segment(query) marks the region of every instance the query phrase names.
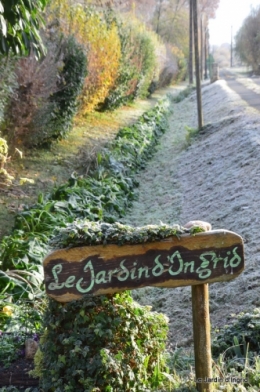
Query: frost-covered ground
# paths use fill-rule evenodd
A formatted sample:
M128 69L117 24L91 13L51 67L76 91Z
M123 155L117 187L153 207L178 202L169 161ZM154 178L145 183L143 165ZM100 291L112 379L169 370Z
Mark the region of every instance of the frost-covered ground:
M196 97L194 93L178 104L173 104L173 113L170 118L168 131L162 138L159 148L145 170L139 174L139 198L124 220L125 223L137 226L149 224L157 224L161 221L169 224L178 223L182 225L190 220L197 219L209 221L214 229L227 229L239 234L244 238L246 267L240 277L228 283L217 283L209 285L210 295L210 309L212 329L227 324L230 314L249 310L260 305L260 174L260 112L251 108L221 80L213 84L204 86L202 95L205 127L189 144L187 137L190 128L197 128ZM135 297L140 303L152 305L154 310L166 313L170 321L169 345L188 346L192 343L192 326L191 287L170 289L146 288L135 291Z

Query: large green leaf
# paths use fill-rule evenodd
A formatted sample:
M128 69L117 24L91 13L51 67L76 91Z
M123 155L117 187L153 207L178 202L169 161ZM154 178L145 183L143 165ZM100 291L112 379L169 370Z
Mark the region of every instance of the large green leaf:
M11 48L16 54L27 54L32 49L38 57L45 52L45 49L40 36L39 30L43 23L42 13L47 3L47 0L18 0L14 1L8 0L0 0L0 52L3 54L7 54Z

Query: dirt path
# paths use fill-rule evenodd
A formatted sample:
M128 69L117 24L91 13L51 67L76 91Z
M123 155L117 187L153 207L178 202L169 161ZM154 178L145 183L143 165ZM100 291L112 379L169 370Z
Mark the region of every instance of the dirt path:
M259 85L260 81L259 77L255 78L242 78L230 69L224 69L220 71L220 75L225 79L228 86L242 98L240 99L246 100L247 104L256 109L260 111L260 99L259 92L260 94L260 89Z
M150 164L137 178L140 182L139 197L123 222L135 225L156 224L160 222L184 224L191 219L199 219L211 222L213 229L226 229L236 232L244 238L245 246L246 269L239 278L229 283L218 283L210 285L210 307L212 328L225 325L232 313L245 312L260 305L260 243L259 238L260 206L260 119L259 112L247 106L236 93L229 89L225 81L219 81L203 88L204 116L206 127L188 146L185 138L188 134L187 127L197 128L195 93L180 103L174 105L173 114L170 119L170 126ZM145 288L135 292L135 297L140 303L152 305L154 310L166 313L170 320L170 346L190 346L192 339L191 287L172 289Z

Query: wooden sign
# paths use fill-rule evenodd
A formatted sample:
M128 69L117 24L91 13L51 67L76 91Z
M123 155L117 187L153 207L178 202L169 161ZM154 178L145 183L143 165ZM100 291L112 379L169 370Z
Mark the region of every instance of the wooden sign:
M230 280L235 278L244 270L244 254L242 237L232 232L224 230L216 230L194 235L186 234L179 237L169 237L160 241L140 244L119 246L114 244L82 247L65 249L55 251L44 259L44 268L46 291L49 296L60 302L67 302L78 299L87 294L92 295L110 294L126 290L138 289L145 286L170 287L188 286Z

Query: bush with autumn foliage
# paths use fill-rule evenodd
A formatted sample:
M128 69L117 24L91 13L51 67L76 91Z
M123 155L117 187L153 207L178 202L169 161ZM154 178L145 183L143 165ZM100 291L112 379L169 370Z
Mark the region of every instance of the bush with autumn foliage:
M133 17L130 21L126 19L122 19L110 9L103 13L90 6L76 5L70 6L67 0L56 0L51 4L49 18L50 22L58 20L59 28L64 35L72 34L75 38L87 51L88 65L88 74L85 80L84 87L79 99L80 103L79 114L83 116L94 109L112 109L135 98L148 96L150 86L156 73L157 66L155 48L159 43L154 33L148 32L143 24Z
M84 6L80 4L72 5L66 0L54 0L50 6L48 19L50 24L58 20L58 25L57 30L61 32L66 36L73 35L75 39L86 51L88 62L88 73L85 79L83 90L79 96L80 106L80 113L83 115L91 111L101 102L106 98L110 89L114 84L117 77L121 53L120 41L117 28L116 23L108 24L101 13L94 8L89 6Z
M110 9L101 10L89 5L84 5L66 0L53 0L49 5L45 13L46 29L41 35L48 53L37 62L32 52L28 57L18 58L15 63L16 86L2 109L4 115L1 132L12 148L21 146L34 147L49 146L52 142L64 138L73 126L73 120L76 114L81 119L94 110L110 110L139 98L145 98L154 91L156 87L160 87L172 81L172 74L168 78L168 69L164 67L161 60L167 58L169 52L156 33L149 30L134 16L120 15Z
M117 78L104 102L100 104L100 109L113 109L123 104L130 102L136 98L145 98L151 93L150 88L153 82L159 78L159 64L156 52L163 46L156 35L152 32L145 29L144 25L134 18L130 21L117 18L111 11L105 15L108 24L114 23L117 25L121 46L121 55Z
M8 104L5 109L5 120L2 126L2 134L7 140L9 145L13 147L17 147L22 145L27 147L49 145L55 140L60 139L65 137L67 132L71 129L72 121L77 110L78 105L77 100L82 89L84 80L86 73L86 58L85 53L80 45L70 36L66 37L60 35L54 39L49 39L46 44L48 50L46 56L38 62L32 52L29 57L22 57L16 61L15 70L17 81L17 86L10 98Z

